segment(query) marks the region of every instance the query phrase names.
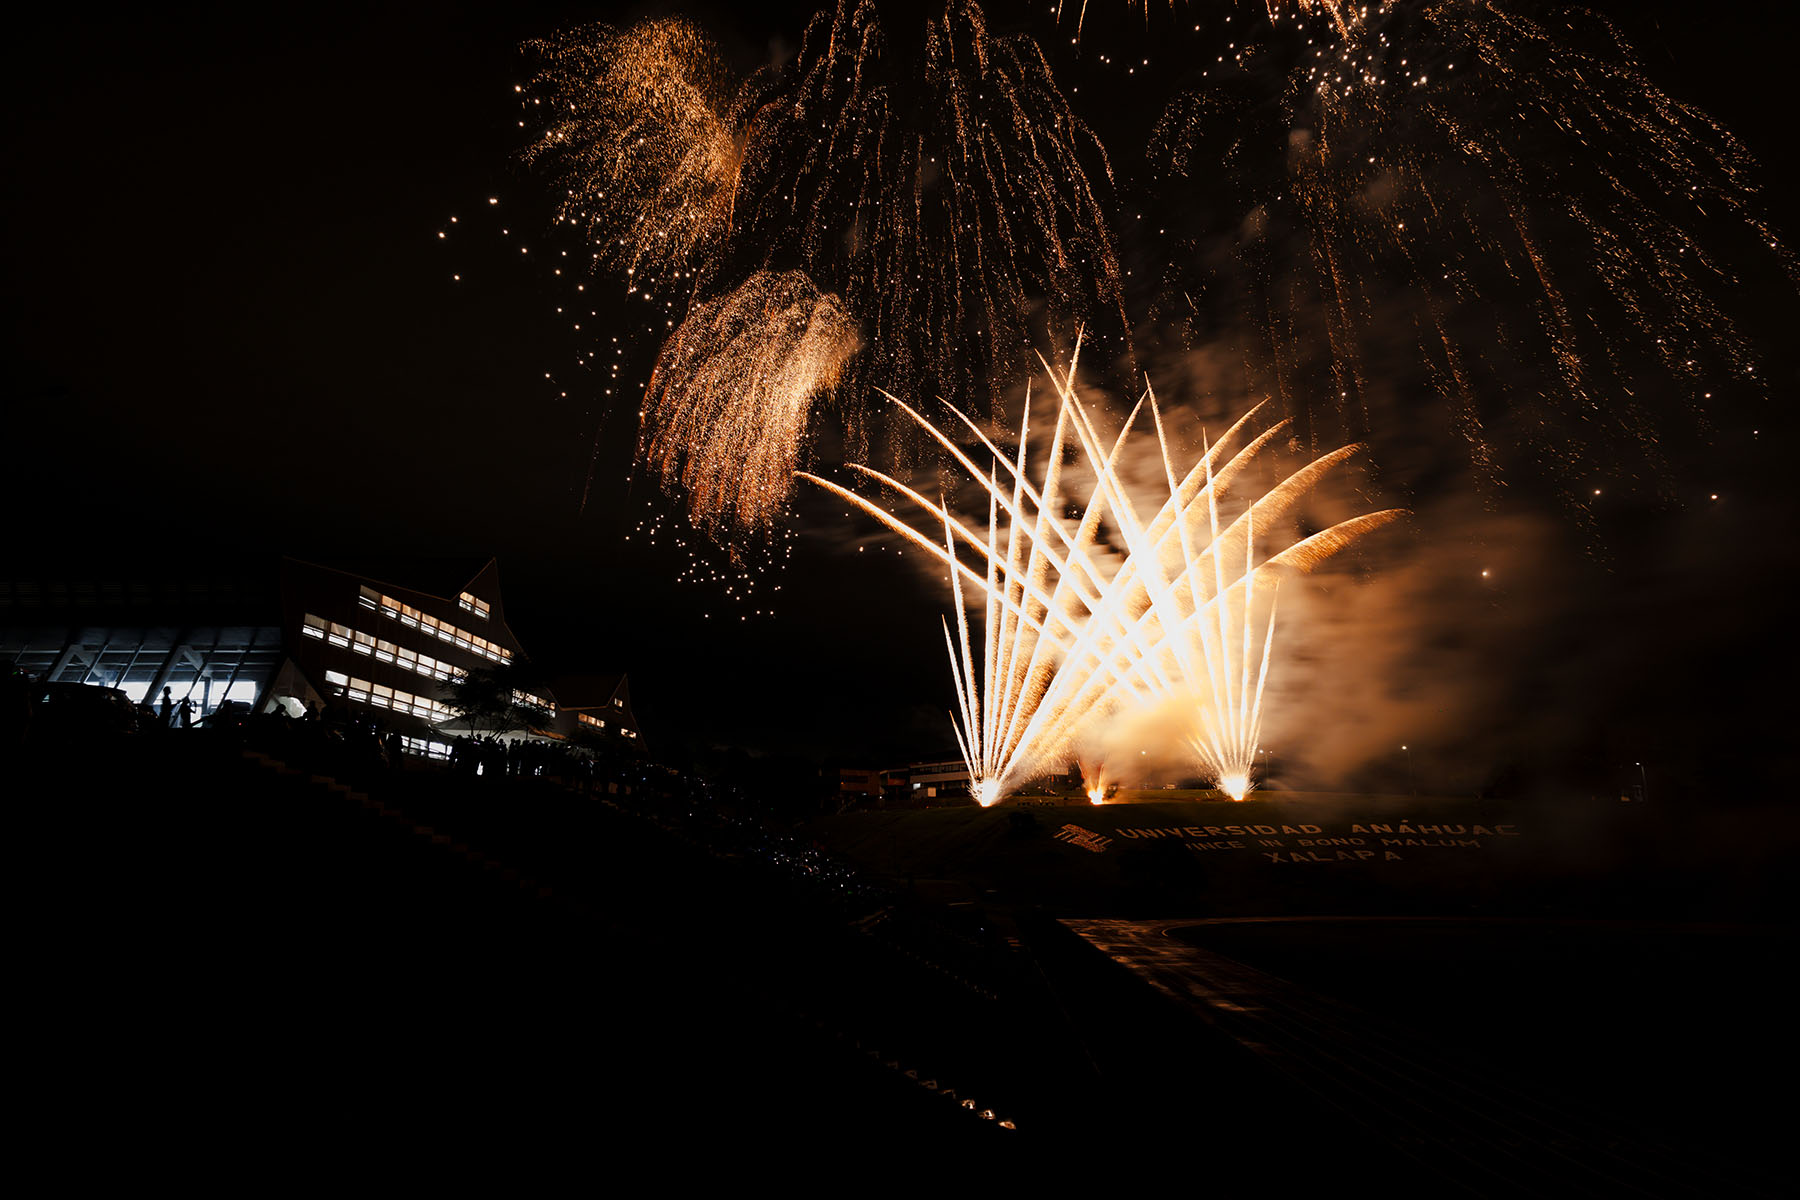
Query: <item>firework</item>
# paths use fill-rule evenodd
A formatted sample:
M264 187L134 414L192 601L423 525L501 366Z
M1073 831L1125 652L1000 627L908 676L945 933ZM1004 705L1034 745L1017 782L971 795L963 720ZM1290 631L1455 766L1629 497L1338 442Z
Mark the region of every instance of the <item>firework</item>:
M861 352L846 366L846 396L862 397L870 385L894 392L951 396L971 411L999 412L1006 389L1028 371L1031 345L1071 336L1078 320L1110 332L1112 349L1128 351L1119 268L1104 207L1112 172L1099 143L1066 104L1036 43L1023 36L995 37L971 0L949 0L921 27L883 19L871 0L843 0L812 18L796 61L734 83L722 79L714 55L683 22L650 22L623 33L597 28L533 46L545 62L527 93L528 110L545 121L529 157L553 172L565 195L560 216L594 240L596 257L631 270L635 286L675 292L690 311L683 330L758 273L800 270L859 328ZM711 506L720 491L690 491L690 509L701 522L725 528L746 510ZM741 422L737 434L780 436L784 444L761 453L771 461L789 451L787 421ZM854 445L867 437L854 402L843 409Z
M548 170L563 186L556 218L582 230L600 257L626 270L639 288L682 277L691 263L716 247L728 227L739 156L736 136L723 114L730 101L730 78L715 51L695 27L680 19L649 20L623 32L597 25L525 46L543 63L527 102L544 122L539 138L526 150L526 161Z
M848 488L805 474L932 555L949 569L957 626L944 628L959 707L952 719L977 801L987 806L1070 755L1074 746L1117 715L1175 702L1188 710L1188 742L1205 773L1238 799L1248 790L1274 633L1270 596L1281 568L1308 570L1367 532L1402 515L1394 509L1344 521L1257 561L1256 538L1270 542L1277 522L1327 471L1356 450L1349 446L1310 463L1221 523L1221 508L1258 454L1286 425L1281 422L1227 457L1224 448L1245 431L1248 413L1179 477L1154 395L1147 391L1109 447L1076 392L1072 366L1052 379L1060 403L1044 472L1035 485L1026 474L1029 402L1015 456L1004 455L965 415L958 420L993 459L987 471L925 417L897 400L893 402L954 459L988 498L986 534L902 482L864 465L853 468L916 506L943 536L929 535ZM1146 410L1155 428L1168 495L1146 519L1124 485L1120 469L1132 427ZM1069 518L1063 463L1065 446L1079 450L1096 480L1076 518ZM983 610L982 658L974 654L964 587Z
M1299 16L1324 15L1338 32L1347 34L1354 25L1366 19L1371 9L1384 9L1396 0L1264 0L1270 22L1278 21L1290 12ZM1059 24L1070 7L1074 7L1076 31L1078 41L1090 0L1081 0L1073 6L1059 0L1056 10L1056 19ZM1127 0L1126 6L1143 12L1147 26L1149 20L1150 0ZM1177 0L1169 0L1170 9L1175 10Z
M1076 759L1083 791L1090 803L1097 806L1105 803L1111 784L1106 772L1106 766L1103 756L1091 754L1082 754Z
M1290 10L1301 16L1324 15L1340 34L1348 34L1353 27L1367 18L1371 9L1386 9L1394 0L1265 0L1270 20L1277 21Z
M678 485L691 499L691 511L703 520L729 522L739 528L767 528L786 499L813 404L836 389L858 345L856 332L836 296L822 294L801 272L758 272L727 295L695 306L663 349L646 393L640 452L670 486Z
M1267 27L1253 54L1242 52L1168 110L1152 141L1152 157L1175 215L1215 212L1230 222L1186 224L1186 251L1174 253L1159 312L1182 317L1192 337L1233 342L1297 416L1302 440L1312 445L1367 435L1383 423L1379 405L1431 403L1430 420L1405 422L1460 435L1484 479L1499 483L1505 446L1526 446L1575 503L1599 475L1671 479L1658 448L1672 413L1702 429L1709 392L1730 381L1756 386L1754 358L1721 300L1735 282L1723 263L1741 250L1772 250L1792 278L1793 262L1757 211L1748 153L1712 119L1655 88L1612 27L1596 17L1555 34L1494 0L1449 3L1271 4L1271 13L1325 18Z

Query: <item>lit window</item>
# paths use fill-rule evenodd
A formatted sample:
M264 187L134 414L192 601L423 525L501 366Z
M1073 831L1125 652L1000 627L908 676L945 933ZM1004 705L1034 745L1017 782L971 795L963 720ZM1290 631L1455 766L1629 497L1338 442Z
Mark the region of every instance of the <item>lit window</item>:
M378 660L389 663L394 663L398 650L396 644L386 640L378 640L376 644L376 656Z
M326 621L320 617L309 613L304 616L303 632L305 636L317 639L325 638Z
M330 624L327 639L330 644L339 647L348 647L350 643L350 631L348 627L334 622Z
M367 655L372 653L375 640L372 635L356 630L353 635L354 639L353 649L360 654Z
M337 671L327 670L325 676L328 683L340 686L344 686L348 684L349 680L345 674Z
M380 594L372 589L362 585L359 594L359 605L370 610L376 609L380 606L381 598Z

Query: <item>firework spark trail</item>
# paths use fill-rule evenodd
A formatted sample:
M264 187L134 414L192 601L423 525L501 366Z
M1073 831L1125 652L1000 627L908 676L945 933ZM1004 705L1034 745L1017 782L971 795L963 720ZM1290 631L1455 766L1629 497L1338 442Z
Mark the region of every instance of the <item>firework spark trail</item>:
M1092 805L1105 804L1107 796L1113 785L1107 774L1106 765L1103 758L1097 755L1085 754L1078 756L1077 765L1084 793Z
M530 46L543 63L526 94L528 113L550 116L527 157L551 170L565 194L559 217L595 242L594 259L623 266L639 288L669 288L693 308L680 336L686 358L698 361L706 322L691 319L754 273L802 270L859 330L860 352L845 366L843 414L853 447L866 444L859 399L871 388L952 397L974 413L998 414L1008 387L1029 373L1032 344L1071 338L1078 322L1106 332L1112 350L1130 354L1120 269L1106 212L1113 176L1105 152L1059 91L1041 50L1028 36L994 36L973 0L949 0L920 26L883 18L873 0L839 0L811 20L796 61L734 83L724 78L711 47L685 22L653 20L625 32L596 27ZM738 429L785 443L756 450L765 459L796 456L807 425L774 419ZM741 510L708 506L721 492L690 492L693 517L723 533L732 529ZM721 441L691 442L682 451L691 461ZM732 464L724 459L701 467L704 474L723 474Z
M1047 465L1036 487L1026 476L1029 400L1016 457L1004 455L976 429L994 464L984 472L947 435L914 410L894 401L926 434L945 448L989 500L985 535L899 480L862 465L854 469L915 505L943 535L940 541L851 490L809 473L800 474L875 518L949 568L957 630L943 625L960 715L952 718L976 799L986 806L1069 756L1083 735L1119 712L1176 700L1191 711L1190 744L1206 774L1237 798L1248 789L1274 638L1273 607L1258 621L1258 601L1284 567L1306 572L1362 535L1401 516L1401 509L1378 512L1339 523L1257 563L1255 541L1354 446L1311 462L1221 525L1219 501L1276 431L1269 430L1226 459L1223 446L1244 428L1247 414L1186 473L1178 475L1154 394L1148 391L1108 447L1075 390L1073 362L1066 374L1051 373L1060 406ZM1143 520L1120 475L1121 456L1138 415L1146 410L1155 424L1168 496ZM1095 483L1072 530L1063 514L1062 449L1071 438L1095 473ZM984 603L983 652L978 662L973 650L965 588ZM1110 556L1100 533L1107 520L1120 544ZM1083 775L1096 780L1105 763L1096 761ZM971 551L981 570L963 560Z
M659 471L666 486L680 483L700 519L728 521L741 528L766 528L778 514L790 490L801 438L815 402L836 389L858 344L855 329L835 296L822 295L801 272L758 272L727 296L695 306L664 348L646 391L640 456Z
M1091 157L1109 188L1112 171L1100 145L1068 105L1035 41L990 34L982 8L968 0L952 0L924 26L921 46L914 51L911 31L882 20L874 3L844 1L814 18L792 71L747 85L746 151L734 244L755 255L794 245L812 277L840 291L864 326L871 353L862 377L881 389L984 399L997 414L1005 386L1029 371L1031 345L1046 336L1069 338L1078 319L1092 326L1106 317L1123 339L1121 276L1100 194L1082 161ZM1032 305L1048 298L1049 327L1038 326ZM990 364L982 378L971 364Z
M1270 21L1279 21L1286 10L1291 9L1303 16L1321 14L1327 17L1339 34L1347 36L1356 25L1366 20L1370 9L1386 9L1395 0L1265 0Z
M1253 307L1263 310L1252 356L1272 362L1276 391L1296 414L1308 444L1369 432L1376 358L1381 385L1406 393L1387 334L1395 310L1416 322L1417 384L1440 404L1485 477L1497 483L1503 442L1514 436L1548 465L1572 502L1581 480L1628 472L1668 485L1657 443L1667 432L1651 398L1671 392L1702 429L1710 390L1729 380L1759 388L1753 353L1721 300L1736 282L1725 263L1730 238L1765 251L1797 282L1796 262L1759 211L1750 154L1709 116L1666 95L1645 76L1615 28L1591 14L1567 36L1527 19L1499 0L1348 4L1270 1L1271 17L1288 16L1306 43L1271 26L1266 36L1298 63L1282 76L1278 105L1248 68L1171 104L1151 143L1165 185L1189 179L1211 189L1227 176L1207 168L1209 145L1240 164L1262 134L1275 172L1234 171L1255 226L1222 273L1200 263L1212 234L1194 240L1201 278L1173 270L1158 310L1176 312L1210 290L1223 326Z
M1396 0L1264 0L1270 22L1278 22L1289 9L1302 16L1325 15L1340 34L1348 34L1355 25L1366 19L1370 8L1385 9ZM1080 0L1076 13L1076 36L1079 40L1088 7L1088 0ZM1126 0L1126 6L1143 12L1147 25L1151 0ZM1059 0L1056 10L1056 20L1060 24L1068 7L1064 0ZM1176 6L1176 0L1168 0L1172 11Z
M715 249L728 228L739 159L738 138L723 116L731 100L730 78L716 51L693 24L674 18L647 21L622 32L600 24L526 44L525 49L542 63L526 101L545 124L537 140L525 151L526 162L546 168L563 185L556 218L582 230L598 258L625 269L642 289L680 276L694 262Z

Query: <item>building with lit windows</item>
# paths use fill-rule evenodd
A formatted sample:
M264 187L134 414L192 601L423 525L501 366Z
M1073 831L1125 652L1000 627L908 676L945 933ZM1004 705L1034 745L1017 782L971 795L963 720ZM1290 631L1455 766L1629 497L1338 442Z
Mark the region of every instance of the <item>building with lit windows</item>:
M197 719L228 701L254 705L281 671L285 656L275 575L266 562L259 571L221 563L177 574L157 571L47 574L0 578L0 661L50 682L116 687L135 702L154 702L167 689L173 702L192 701Z
M909 783L915 799L934 799L956 797L967 799L970 794L970 781L968 765L961 759L911 763L909 770Z
M447 756L451 736L469 732L443 703L444 684L461 671L515 665L528 657L507 623L497 564L493 560L452 595L440 595L290 559L282 563L283 626L298 682L310 685L310 697L293 687L273 686L268 701L298 708L316 698L351 715L371 716L406 736L409 749L436 757ZM517 699L551 714L543 726L507 731L506 736L581 741L638 752L641 738L624 675L603 677L566 676L516 693Z
M469 732L444 703L448 680L469 669L510 666L529 657L507 624L497 564L492 561L453 593L441 595L302 561L284 558L273 571L266 564L165 578L76 582L36 579L0 583L0 657L49 682L71 682L118 688L133 700L154 703L167 687L174 701L192 700L197 720L232 700L264 713L279 707L296 718L314 707L342 719L373 719L404 737L409 752L446 757L452 737ZM563 675L516 696L551 715L540 727L506 731L504 736L579 741L596 748L641 753L641 738L624 674L600 676Z

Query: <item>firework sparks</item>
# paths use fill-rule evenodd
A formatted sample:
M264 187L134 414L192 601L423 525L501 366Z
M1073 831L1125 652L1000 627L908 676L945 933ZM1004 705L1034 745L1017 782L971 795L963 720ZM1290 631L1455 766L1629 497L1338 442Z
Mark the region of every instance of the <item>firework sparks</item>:
M958 398L974 410L999 411L1005 389L1029 370L1029 347L1047 337L1067 338L1079 320L1110 331L1118 350L1129 351L1119 266L1103 204L1112 176L1104 151L1061 94L1036 43L1023 36L994 36L972 0L951 0L920 29L882 20L872 2L841 1L813 18L796 61L732 84L699 34L681 21L651 21L622 34L600 27L532 46L545 61L527 94L528 109L545 121L529 157L554 171L566 195L559 216L592 238L595 258L624 266L636 287L677 291L689 313L683 331L713 321L714 307L755 275L798 268L860 329L860 352L843 364L847 397L867 394L864 386ZM698 521L726 530L742 515L767 514L769 506L733 507L728 490L689 490L690 509ZM785 419L737 422L739 436L767 434L782 444L753 452L772 462L789 451L791 427ZM856 403L843 410L854 443L865 437Z
M1499 483L1507 441L1529 445L1578 509L1586 504L1583 480L1626 473L1667 480L1654 397L1669 396L1704 429L1705 399L1724 380L1758 388L1753 355L1719 298L1731 290L1727 251L1771 250L1793 279L1794 263L1757 210L1749 154L1708 116L1665 95L1640 70L1617 32L1597 17L1555 34L1493 0L1421 4L1271 2L1271 16L1292 15L1167 111L1151 147L1167 196L1190 214L1209 208L1192 189L1238 188L1229 228L1188 225L1159 310L1184 316L1194 337L1240 337L1313 446L1372 431L1371 405L1429 396L1484 478ZM1263 169L1253 166L1259 140L1268 155ZM1292 64L1271 75L1263 62ZM1253 328L1235 333L1242 313Z
M1069 755L1076 744L1118 714L1176 701L1190 712L1189 743L1205 773L1238 799L1248 790L1274 635L1273 609L1257 607L1283 567L1305 571L1403 512L1394 509L1346 520L1257 562L1256 539L1269 541L1275 522L1355 447L1347 447L1308 464L1221 524L1220 504L1285 421L1226 457L1223 447L1244 431L1248 413L1179 477L1154 395L1147 392L1109 447L1074 389L1074 366L1052 379L1060 404L1043 475L1035 485L1026 475L1027 405L1016 456L1005 455L964 416L961 422L993 459L985 472L950 437L908 406L893 401L956 461L988 497L986 534L902 482L863 465L853 468L911 502L943 533L940 541L849 489L812 475L803 476L858 507L948 567L957 630L944 629L959 706L952 719L978 803L991 804ZM1168 495L1146 520L1126 488L1119 469L1132 427L1146 410L1156 430ZM1062 464L1065 446L1079 450L1096 478L1077 519L1064 516L1069 503ZM975 656L964 586L984 610L981 659ZM970 550L981 571L962 561Z
M768 527L787 499L811 409L837 387L858 344L856 331L835 296L821 294L803 274L759 272L723 298L695 306L663 350L646 392L641 456L660 472L665 485L681 485L699 519L729 522L740 528Z
M1266 0L1270 21L1278 21L1289 9L1302 16L1324 15L1340 34L1348 35L1354 26L1367 19L1371 9L1386 9L1394 0Z
M739 161L739 145L723 114L731 98L729 76L713 48L693 25L677 18L646 21L623 32L597 25L525 46L542 63L527 102L544 121L541 134L525 153L526 161L547 168L564 186L556 218L583 230L598 256L625 269L639 288L681 276L692 261L716 246L727 228Z
M1090 803L1097 806L1105 804L1111 785L1106 773L1106 765L1102 756L1096 755L1082 755L1077 762L1083 790Z

